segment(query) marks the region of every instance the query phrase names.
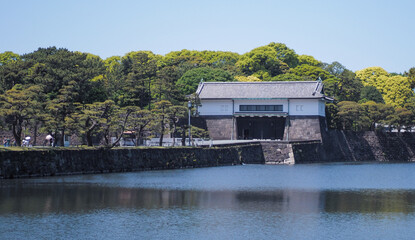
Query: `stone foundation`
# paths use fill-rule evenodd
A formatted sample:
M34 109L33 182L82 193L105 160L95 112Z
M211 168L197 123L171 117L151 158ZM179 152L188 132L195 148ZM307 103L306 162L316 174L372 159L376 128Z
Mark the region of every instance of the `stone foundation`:
M108 149L99 148L95 149L78 149L74 148L66 149L52 148L46 149L5 150L0 150L0 178L11 178L34 177L79 174L83 174L117 172L126 172L159 169L170 169L189 168L206 167L247 164L264 164L264 160L261 145L258 143L244 145L204 148L189 148L185 147L165 148L130 148Z
M261 142L262 149L264 157L265 163L266 164L294 164L295 162L291 144L284 143L280 143L276 141L271 141L267 142Z
M283 140L296 141L310 141L317 140L322 141L321 130L325 125L325 118L317 116L287 116L287 122Z
M364 132L340 131L336 130L329 131L323 131L322 135L323 139L323 143L297 143L292 145L295 161L297 163L330 162L363 162L367 161L372 162L381 162L385 161L390 162L415 162L415 133L396 133L374 132L370 131Z
M204 118L206 122L207 128L208 132L209 130L209 135L212 140L226 140L235 139L236 135L235 122L232 116L216 116L212 117L206 116L202 118Z

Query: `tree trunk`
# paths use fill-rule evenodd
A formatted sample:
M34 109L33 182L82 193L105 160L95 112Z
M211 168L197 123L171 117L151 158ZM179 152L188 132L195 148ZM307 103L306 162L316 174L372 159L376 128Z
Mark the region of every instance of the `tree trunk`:
M104 132L104 141L106 146L109 146L110 145L109 140L110 139L109 132L109 127L107 127Z
M60 146L63 147L64 147L64 143L65 129L62 129L61 132L60 141L59 139L60 143Z
M97 125L95 122L94 122L91 127L90 126L86 132L87 145L89 146L93 146L92 135L93 130L94 130Z
M162 116L161 125L161 134L159 140L159 146L162 146L163 142L163 137L165 129L164 122L164 115Z
M16 123L12 125L12 129L15 140L15 142L17 146L21 146L22 141L21 137L22 129L21 124Z
M35 122L34 131L34 137L33 135L34 139L33 144L31 145L36 146L37 142L37 136L38 126L37 122Z
M87 144L88 146L92 146L93 145L92 142L92 138L91 133L92 132L88 131L86 133Z
M52 141L52 147L56 147L57 141L57 134L58 136L57 132L58 132L56 129L55 132L51 135L53 136Z
M182 132L182 136L181 143L182 141L182 146L185 146L186 136L186 130L187 129L183 128Z
M111 148L116 146L123 136L123 135L125 128L126 125L130 114L132 113L130 112L132 111L128 110L124 119L123 124L121 127L121 133L119 137L118 137L114 143L109 146Z
M176 124L173 124L173 130L172 134L173 140L172 145L174 148L175 144L175 139L176 141L175 136L176 128Z

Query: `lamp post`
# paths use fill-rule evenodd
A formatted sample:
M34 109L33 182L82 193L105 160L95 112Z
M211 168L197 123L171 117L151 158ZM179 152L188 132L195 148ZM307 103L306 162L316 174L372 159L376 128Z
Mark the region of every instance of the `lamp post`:
M191 118L190 120L191 116L191 110L192 104L190 100L188 102L188 118L189 134L189 146L191 146L191 120L190 122Z

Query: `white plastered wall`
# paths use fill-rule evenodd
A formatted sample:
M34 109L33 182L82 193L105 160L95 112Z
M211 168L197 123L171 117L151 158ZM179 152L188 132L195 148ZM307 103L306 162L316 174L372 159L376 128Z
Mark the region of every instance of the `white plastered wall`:
M231 116L235 112L239 112L239 105L283 105L283 112L287 112L288 106L289 104L289 115L298 116L325 116L325 102L319 99L290 99L288 105L288 100L280 99L258 100L252 100L247 99L243 100L234 100L234 102L231 100L202 100L201 102L202 106L198 107L200 116Z
M319 102L322 102L318 99L291 99L290 102L290 108L289 115L296 116L323 116L321 110L320 111L321 106Z
M220 116L233 115L232 102L232 100L202 100L201 103L203 105L198 108L199 114L201 116Z
M319 100L319 116L321 116L325 117L325 101Z

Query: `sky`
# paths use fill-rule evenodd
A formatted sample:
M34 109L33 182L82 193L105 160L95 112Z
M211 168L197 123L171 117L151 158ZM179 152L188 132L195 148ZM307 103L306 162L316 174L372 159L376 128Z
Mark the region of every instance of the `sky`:
M310 55L323 62L330 63L336 60L352 71L374 66L379 66L390 72L402 73L415 66L415 28L415 0L284 0L251 0L176 0L172 1L162 0L35 0L0 0L0 52L11 51L20 54L32 52L41 47L55 46L98 55L104 59L111 56L122 56L131 51L147 50L163 55L169 52L185 49L194 50L230 51L243 54L255 48L274 42L284 43L298 54Z

